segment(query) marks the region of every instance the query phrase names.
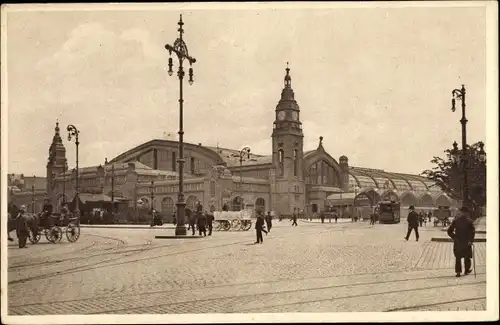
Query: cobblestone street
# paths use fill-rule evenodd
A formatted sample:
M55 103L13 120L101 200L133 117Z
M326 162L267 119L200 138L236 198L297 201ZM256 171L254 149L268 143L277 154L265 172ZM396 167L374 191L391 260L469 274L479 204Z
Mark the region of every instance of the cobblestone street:
M264 244L255 245L254 231L242 232L215 232L211 238L178 240L154 239L155 234L173 234L173 229L149 229L83 228L79 241L74 244L64 242L54 245L46 243L44 238L39 244L20 249L13 243L9 244L9 266L8 277L9 315L76 314L198 313L267 312L341 312L427 310L486 310L486 282L485 265L486 243L476 243L477 274L455 279L453 267L452 243L430 242L433 236L444 236L440 228L429 226L421 228L421 242L403 240L407 224L369 226L368 222L360 223L347 222L318 224L299 221L299 227L291 227L289 221L276 222L270 234L264 237Z

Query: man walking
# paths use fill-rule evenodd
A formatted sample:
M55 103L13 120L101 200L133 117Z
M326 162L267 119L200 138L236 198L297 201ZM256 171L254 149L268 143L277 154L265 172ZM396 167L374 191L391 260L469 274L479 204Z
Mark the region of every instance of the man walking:
M208 231L208 236L210 236L212 235L213 225L214 217L213 212L207 213L209 212L206 212L206 216Z
M472 250L472 246L475 236L475 227L472 220L469 217L469 209L466 207L461 207L459 216L453 220L447 231L448 235L454 240L453 252L455 257L455 269L456 277L460 277L462 272L462 266L461 259L464 258L464 266L465 268L464 275L469 275L472 271L471 266Z
M254 244L263 243L263 240L262 231L266 231L262 228L264 228L264 225L265 221L263 217L260 213L258 214L255 226L256 232L257 241Z
M189 210L188 221L189 219L189 226L192 231L192 235L195 235L195 226L197 217L195 212L191 210Z
M292 226L298 226L297 223L297 214L294 212L292 216L292 220L293 220Z
M405 239L407 242L413 229L415 231L416 241L420 240L419 239L419 235L418 228L419 222L418 215L415 211L415 209L413 205L412 204L409 208L410 211L407 218L408 226L408 230Z
M28 247L26 245L27 239L29 235L29 227L27 218L25 214L24 215L26 208L23 204L19 211L19 213L16 220L16 234L18 238L18 247L20 248L24 248Z
M206 218L206 214L198 213L197 211L198 216L197 220L197 224L200 237L203 233L203 236L206 236L206 225L207 221Z
M272 216L270 211L268 211L266 216L265 219L266 224L267 228L267 231L270 232L272 227Z

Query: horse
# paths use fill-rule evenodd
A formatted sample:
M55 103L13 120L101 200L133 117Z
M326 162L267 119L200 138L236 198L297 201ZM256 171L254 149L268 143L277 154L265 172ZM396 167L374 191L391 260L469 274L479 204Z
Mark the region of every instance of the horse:
M39 216L35 214L24 214L23 217L27 218L28 227L29 227L33 237L36 237L38 230L39 220ZM17 229L17 218L12 218L14 217L9 216L8 220L8 224L7 228L8 232L8 240L13 242L13 238L9 236L11 232Z

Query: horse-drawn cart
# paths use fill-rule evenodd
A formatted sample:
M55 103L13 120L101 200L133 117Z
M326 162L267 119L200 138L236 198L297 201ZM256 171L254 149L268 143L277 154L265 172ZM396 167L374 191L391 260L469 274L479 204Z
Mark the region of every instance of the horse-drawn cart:
M76 242L79 238L80 234L79 218L71 217L72 218L65 217L58 213L54 213L44 218L40 214L36 216L38 223L38 230L35 234L34 230L30 235L29 240L34 244L39 242L43 234L50 243L56 243L61 242L64 232L68 241L72 243Z
M214 211L214 227L213 227L215 231L227 231L232 230L239 231L237 230L247 231L251 229L252 224L250 211L242 210L244 211Z
M434 220L434 227L438 226L439 223L441 223L443 227L447 226L451 223L450 218L451 220L451 212L450 207L446 206L439 206L437 210L435 210L434 215L435 219Z

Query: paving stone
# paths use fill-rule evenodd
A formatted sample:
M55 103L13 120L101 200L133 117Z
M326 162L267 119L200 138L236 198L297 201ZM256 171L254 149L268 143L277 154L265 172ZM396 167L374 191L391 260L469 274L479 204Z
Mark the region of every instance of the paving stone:
M320 224L299 222L299 227L291 227L288 222L275 222L272 232L264 238L264 243L255 245L255 232L214 232L213 236L196 240L172 239L155 240L154 236L165 230L104 228L83 229L78 243L53 245L30 245L30 249L20 250L10 245L8 280L9 313L15 315L38 314L207 313L240 312L299 312L350 311L383 311L397 308L422 310L428 308L485 309L485 244L476 244L477 277L454 278L451 244L429 241L441 230L429 228L422 229L420 242L404 240L406 224L370 226L366 223L352 223L348 222ZM468 303L463 299L474 299Z

